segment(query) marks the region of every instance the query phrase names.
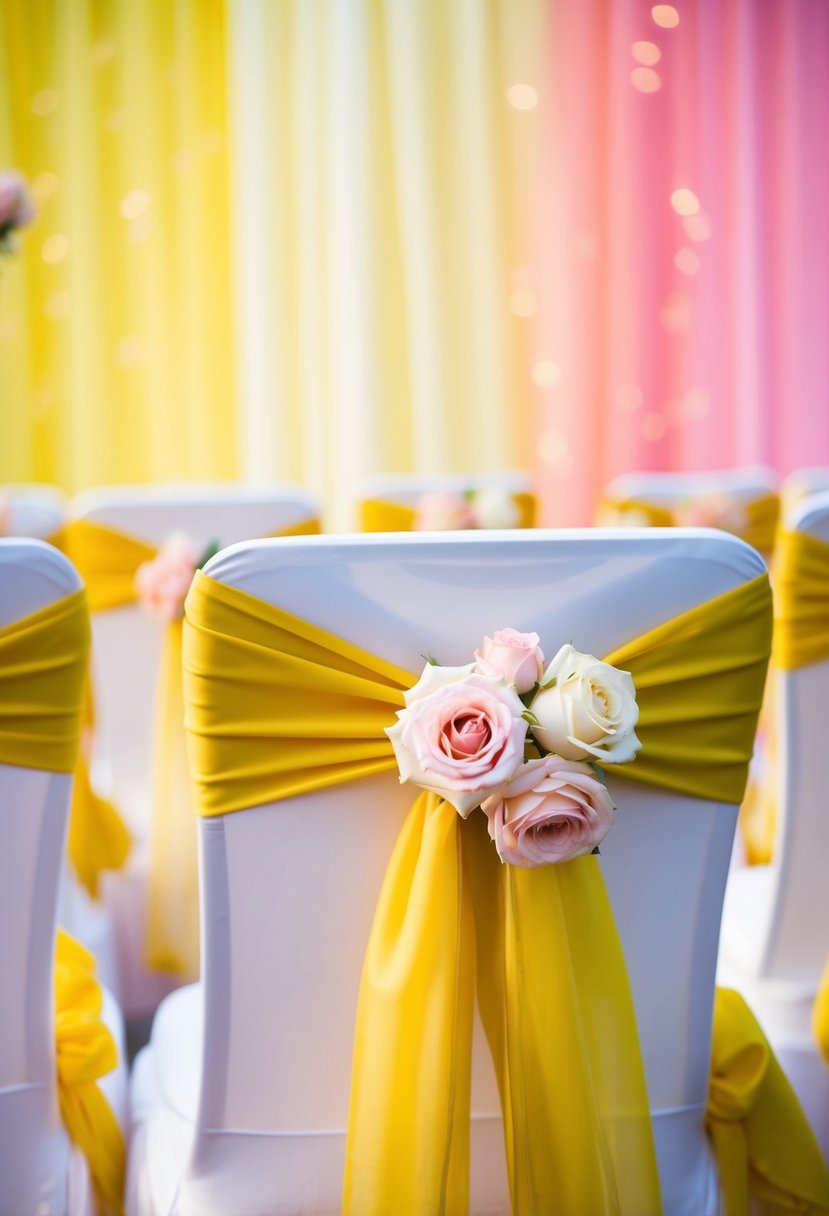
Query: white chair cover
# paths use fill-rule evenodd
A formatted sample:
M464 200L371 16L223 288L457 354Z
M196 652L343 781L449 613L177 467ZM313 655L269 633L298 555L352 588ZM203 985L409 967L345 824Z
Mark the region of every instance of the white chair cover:
M9 536L28 537L46 540L56 535L65 521L67 510L67 499L57 488L46 484L30 483L0 484L0 497L11 507L5 534Z
M726 494L739 502L776 492L777 478L773 471L762 466L694 472L669 472L637 471L618 476L606 485L605 496L612 500L642 500L672 508L685 500L718 493Z
M128 1183L129 1216L205 1216L232 1211L254 1216L339 1212L355 1006L364 949L384 868L414 791L383 776L200 822L204 981L169 997L158 1011L150 1045L136 1060L132 1089L133 1126ZM760 574L765 567L753 549L722 533L676 530L383 536L235 546L209 563L210 576L275 604L417 673L427 650L446 664L466 661L485 634L508 625L538 632L552 654L561 638L600 655L656 625ZM721 906L737 808L610 781L619 809L616 826L602 846L602 863L628 959L647 1072L666 1216L712 1216L719 1210L716 1178L703 1128L708 1079L713 984ZM473 1068L471 1213L508 1213L500 1108L488 1051L477 1026Z
M59 1119L56 1086L53 974L57 901L72 783L71 775L0 764L0 1066L0 1213L7 1216L37 1213L46 1216L86 1216L93 1209L84 1157L71 1145ZM0 627L4 627L76 591L81 583L71 564L57 550L37 540L0 539ZM122 1127L126 1126L126 1065L101 1082ZM121 1014L111 996L105 994L105 1018L116 1039L121 1060L125 1061Z
M733 870L727 887L719 970L722 981L744 992L800 1098L825 1153L829 1158L829 1071L820 1058L811 1031L812 1007L820 976L829 954L829 886L826 869L829 852L829 818L827 814L825 712L829 690L829 660L775 675L777 734L776 794L777 822L773 864ZM786 525L829 543L829 492L811 496L795 508Z
M116 926L121 1000L128 1019L148 1016L175 981L148 972L144 963L155 700L164 625L135 604L119 609L93 614L93 662L98 749L93 769L94 783L114 801L133 838L132 854L124 870L103 875L101 887L103 901L114 917ZM130 535L158 547L174 532L184 532L204 549L214 540L223 546L277 532L318 514L314 500L299 487L275 485L256 489L230 483L171 486L157 485L103 488L81 494L71 503L70 518L87 520Z

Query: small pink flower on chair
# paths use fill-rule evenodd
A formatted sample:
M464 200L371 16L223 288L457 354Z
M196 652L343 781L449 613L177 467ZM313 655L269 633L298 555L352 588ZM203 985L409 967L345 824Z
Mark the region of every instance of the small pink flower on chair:
M0 251L14 251L13 235L16 230L30 223L36 214L23 177L19 172L7 170L0 172Z
M607 791L587 763L563 760L557 755L550 754L541 759L527 761L514 780L499 793L486 799L481 808L487 816L490 835L502 860L523 868L530 868L570 860L594 852L613 826L615 806Z
M181 619L184 611L184 602L202 555L202 549L183 534L175 534L164 543L155 558L142 564L136 571L136 587L140 604L151 614L166 621Z

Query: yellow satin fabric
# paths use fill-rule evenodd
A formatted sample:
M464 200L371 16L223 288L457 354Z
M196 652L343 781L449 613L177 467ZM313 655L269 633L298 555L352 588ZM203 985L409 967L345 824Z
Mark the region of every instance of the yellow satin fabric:
M753 499L734 499L744 518L742 526L733 530L736 535L763 553L772 553L779 516L779 497L775 494L765 494ZM648 526L667 527L676 526L678 521L675 509L671 506L640 499L616 500L604 497L600 503L597 512L597 521L601 522L603 514L615 513L618 517L618 522L623 523L625 514L644 517Z
M779 670L791 670L829 659L829 544L804 532L781 530L777 538L774 569L775 608L772 664Z
M360 504L360 531L365 532L380 532L413 531L415 526L416 512L414 507L401 503L378 499L365 499ZM511 495L513 501L519 512L518 528L531 528L535 526L537 505L535 496L529 493L519 492Z
M514 1213L608 1212L644 1216L660 1208L645 1084L625 963L599 869L593 857L528 872L499 864L480 815L463 822L448 804L423 793L412 808L389 864L367 949L355 1036L344 1205L347 1214L463 1212L467 1204L469 1067L472 1004L475 989L499 1078ZM185 700L190 759L200 814L223 814L396 767L385 733L415 676L271 605L197 574L188 598L184 637ZM739 802L743 789L770 642L770 593L765 575L645 635L608 658L623 657L638 686L643 753L628 776L706 798ZM725 691L734 722L722 721Z
M170 972L184 978L195 978L199 972L197 855L192 802L182 729L183 709L181 686L181 621L171 621L165 633L156 692L153 762L153 809L151 829L147 935L147 963L151 969ZM135 574L140 565L156 556L156 549L137 538L89 520L72 521L67 528L67 548L87 585L91 611L108 611L136 602ZM81 801L81 813L72 818L78 838L90 842L77 867L80 875L92 868L90 854L96 842L112 838L111 817L91 830L88 818L89 802ZM318 534L319 520L310 518L277 533L284 536ZM99 868L115 868L115 853L96 857ZM81 771L78 785L89 791L88 775ZM126 859L127 848L117 855L119 866Z
M812 1030L816 1041L825 1062L829 1066L829 960L827 960L820 982L812 1016Z
M715 997L711 1077L706 1124L716 1152L726 1216L749 1216L750 1210L766 1216L788 1212L825 1216L829 1209L829 1174L810 1126L791 1087L761 1029L742 997L731 989L718 989ZM749 1207L753 1197L758 1208Z
M125 1148L122 1133L114 1114L97 1081L118 1066L118 1052L112 1036L101 1017L102 997L100 986L95 976L95 962L93 956L62 930L58 928L55 959L56 1049L59 1105L63 1122L71 1139L83 1153L88 1163L99 1216L122 1216L125 1163Z
M90 634L86 595L80 590L0 630L0 763L59 772L72 772L75 766L82 726L84 680L88 661Z

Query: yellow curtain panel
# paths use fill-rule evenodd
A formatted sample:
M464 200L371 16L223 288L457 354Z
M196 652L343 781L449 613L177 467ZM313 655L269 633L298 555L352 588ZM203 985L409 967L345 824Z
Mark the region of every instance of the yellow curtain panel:
M230 262L228 146L225 69L225 9L220 0L0 0L0 167L20 169L31 185L38 214L32 226L22 232L19 252L3 257L0 269L0 480L35 479L54 482L71 492L98 482L234 476L237 470Z

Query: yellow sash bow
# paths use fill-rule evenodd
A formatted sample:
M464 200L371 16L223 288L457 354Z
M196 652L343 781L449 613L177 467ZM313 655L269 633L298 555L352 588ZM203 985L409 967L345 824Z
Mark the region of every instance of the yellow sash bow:
M199 972L197 851L194 819L182 728L183 710L181 683L181 621L173 620L166 629L156 691L153 766L153 804L147 933L147 963L152 969L174 973L183 978L194 978ZM87 585L91 611L106 611L137 602L135 575L139 566L157 555L154 547L124 533L85 520L72 522L68 527L70 553ZM320 521L311 517L278 533L283 536L318 533ZM112 857L102 860L101 868L115 868Z
M740 522L733 528L724 523L715 525L733 533L763 553L770 553L773 549L779 514L779 499L777 495L769 493L750 499L733 498L734 507L740 514ZM601 500L596 514L597 524L611 521L617 524L624 524L627 518L633 523L656 527L674 527L682 522L681 512L676 506L640 499L615 499L607 497Z
M112 1035L101 1018L102 996L95 974L95 963L92 955L59 928L56 943L55 974L56 1021L56 1052L59 1102L62 1119L70 1137L87 1158L99 1216L121 1216L125 1163L125 1148L121 1130L110 1106L97 1081L117 1066L118 1054Z
M414 531L417 511L415 507L401 503L379 499L365 499L360 504L360 529L364 532L377 532ZM526 492L517 492L510 495L519 512L518 528L531 528L535 526L536 510L536 500L534 495Z
M75 769L82 728L84 690L90 643L90 633L86 594L82 589L0 629L0 763L70 774ZM56 1011L55 1029L60 1109L67 1132L87 1157L95 1189L105 1212L120 1213L124 1154L123 1139L110 1107L94 1082L117 1065L117 1053L112 1038L100 1020L101 991L94 979L94 960L84 949L59 930L55 967Z
M344 1200L346 1213L460 1213L467 1208L469 1089L472 1002L476 990L500 1085L513 1210L517 1213L619 1213L640 1216L659 1211L659 1196L642 1065L625 964L599 868L592 857L528 872L499 863L479 814L465 821L435 795L421 794L409 814L387 869L366 953L355 1037ZM188 597L184 636L186 728L199 812L210 816L267 803L396 767L385 729L415 676L252 596L197 575ZM626 776L714 800L740 801L770 645L770 592L764 576L660 627L608 657L625 663L637 683L643 751ZM726 687L734 719L722 708ZM673 767L668 738L678 742Z
M789 1212L823 1214L829 1211L829 1176L814 1135L794 1093L760 1027L741 995L731 989L718 989L715 998L712 1064L707 1124L720 1167L725 1216L749 1216L751 1196L758 1201L760 1214Z

